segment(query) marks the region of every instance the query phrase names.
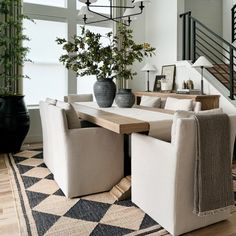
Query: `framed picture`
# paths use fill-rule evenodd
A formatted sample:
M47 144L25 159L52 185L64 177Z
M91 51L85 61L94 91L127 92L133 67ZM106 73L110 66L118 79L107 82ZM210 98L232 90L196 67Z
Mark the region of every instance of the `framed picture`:
M161 79L165 78L165 75L156 75L153 89L154 92L158 92L161 91Z
M175 78L176 66L174 65L166 65L162 66L162 73L160 74L165 75L166 82L172 89L173 90L174 90L175 84Z

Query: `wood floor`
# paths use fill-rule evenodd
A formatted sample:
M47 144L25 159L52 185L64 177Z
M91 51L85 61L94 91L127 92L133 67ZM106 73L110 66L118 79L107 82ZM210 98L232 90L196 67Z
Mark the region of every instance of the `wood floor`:
M10 183L9 177L4 159L4 155L0 154L0 236L15 236L20 235L19 232L17 216L16 210L15 208L13 196ZM230 218L226 221L221 222L199 230L194 231L190 233L185 234L185 236L236 236L236 212L234 212ZM151 235L154 236L156 235Z

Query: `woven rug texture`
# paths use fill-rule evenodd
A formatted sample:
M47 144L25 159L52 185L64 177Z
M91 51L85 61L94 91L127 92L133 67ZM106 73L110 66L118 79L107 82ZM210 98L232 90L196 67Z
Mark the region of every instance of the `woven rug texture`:
M109 192L91 195L79 198L69 199L65 197L63 193L54 180L52 174L47 168L43 161L43 153L41 148L37 150L26 150L7 157L6 162L8 166L11 177L11 182L15 200L19 221L21 235L27 235L40 236L44 235L61 236L117 236L128 235L126 236L143 235L171 235L134 204L129 200L119 201L117 202Z

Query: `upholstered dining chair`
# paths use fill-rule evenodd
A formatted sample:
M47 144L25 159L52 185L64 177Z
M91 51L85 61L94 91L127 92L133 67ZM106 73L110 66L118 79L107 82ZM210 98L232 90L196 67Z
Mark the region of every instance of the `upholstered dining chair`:
M41 123L42 128L43 144L43 156L44 162L47 166L50 171L53 172L53 160L52 155L53 157L52 140L52 132L50 132L50 128L48 112L48 107L51 103L51 105L56 105L56 100L54 99L48 98L44 101L40 101L39 103Z
M116 184L118 183L123 176L123 136L99 127L85 128L74 127L71 125L75 123L74 117L70 117L74 108L70 104L58 101L56 106L48 105L49 117L48 123L49 121L53 150L53 171L54 179L67 197L71 198L109 190Z
M93 95L91 94L70 94L66 96L64 96L64 102L72 103L75 102L88 102L93 101Z
M227 219L230 214L230 209L210 215L203 216L199 216L193 213L194 203L194 168L196 152L196 127L194 117L190 118L180 118L175 121L175 133L172 132L172 138L171 142L166 142L159 139L141 134L132 134L132 194L132 201L173 235L178 235L209 225ZM231 158L233 154L233 146L236 133L236 116L229 116L230 120L230 138Z

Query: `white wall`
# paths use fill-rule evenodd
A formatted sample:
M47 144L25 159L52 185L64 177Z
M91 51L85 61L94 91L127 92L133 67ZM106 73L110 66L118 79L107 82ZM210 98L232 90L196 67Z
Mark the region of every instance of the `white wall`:
M180 88L184 80L186 81L186 80L190 79L192 80L194 84L194 88L199 89L200 89L200 87L201 75L200 70L195 70L197 69L191 67L191 63L190 63L186 61L181 61L177 63L176 64L176 81L178 84ZM222 108L224 112L231 114L236 114L236 108L226 97L230 94L225 94L226 98L221 94L217 88L218 87L213 85L213 84L208 82L208 80L210 81L211 77L213 77L211 74L204 69L204 76L209 79L207 79L203 78L204 86L204 92L205 94L220 95L219 106L220 107ZM221 85L218 81L218 86L224 86L222 85Z
M141 44L145 42L149 42L146 40L145 33L145 27L147 11L149 7L149 5L144 8L144 12L142 15L138 15L137 20L132 21L131 26L132 31L133 29L133 38L136 43L140 43ZM137 72L137 75L133 78L135 79L127 81L128 87L133 89L134 90L145 90L146 88L146 80L145 73L141 71L142 67L145 65L145 61L144 61L140 63L138 62L134 63L132 67L133 69L133 71Z
M230 42L231 42L231 14L228 13L231 13L231 9L233 5L233 0L223 0L222 12L223 16L223 38Z
M185 9L185 0L177 0L177 28L178 36L177 34L178 39L177 46L178 44L177 49L177 60L182 60L182 30L183 25L182 24L182 18L179 17L179 15L185 12L186 12Z
M222 35L222 1L226 1L224 0L185 0L185 11L190 11L192 12L192 16L198 19L200 19L200 21L211 29L215 32L220 35Z
M143 65L147 62L151 63L157 67L158 71L154 73L150 73L150 88L153 88L154 79L156 74L161 74L161 69L162 65L173 64L177 59L177 21L178 17L177 12L177 1L169 0L156 0L151 2L151 4L146 7L145 10L146 19L144 24L140 22L133 26L134 30L135 40L138 41L142 39L149 43L156 48L156 55L151 58L146 59L142 64L138 64L134 65L134 68L137 68L138 75L134 81L129 82L130 86L133 90L146 90L146 80L147 74L143 72L139 74L139 72Z

